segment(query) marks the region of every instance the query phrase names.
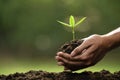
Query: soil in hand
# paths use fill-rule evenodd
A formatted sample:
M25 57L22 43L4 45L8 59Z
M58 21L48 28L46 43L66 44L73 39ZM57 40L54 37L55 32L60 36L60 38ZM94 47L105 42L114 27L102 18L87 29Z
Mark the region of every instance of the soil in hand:
M64 52L69 54L77 47L82 44L83 40L72 40L74 41L67 42L60 47L59 50L59 51Z
M85 71L81 73L64 72L56 73L51 72L50 74L50 72L40 71L31 71L24 73L18 73L7 75L0 75L0 80L120 80L120 71L113 73L108 72L110 71L103 70L99 72L97 72Z

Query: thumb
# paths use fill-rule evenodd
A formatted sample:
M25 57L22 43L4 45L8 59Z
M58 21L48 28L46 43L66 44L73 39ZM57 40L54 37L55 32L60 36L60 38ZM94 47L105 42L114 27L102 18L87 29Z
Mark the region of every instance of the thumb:
M79 46L74 49L71 53L71 56L74 57L84 52L84 50L85 50L91 45L86 42L88 41L83 41L83 43Z

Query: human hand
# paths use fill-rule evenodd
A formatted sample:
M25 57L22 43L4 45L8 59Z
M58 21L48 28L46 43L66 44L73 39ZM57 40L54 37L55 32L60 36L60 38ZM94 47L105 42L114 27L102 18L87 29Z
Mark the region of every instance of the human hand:
M71 52L71 54L64 53L62 52L58 52L56 58L57 62L58 60L58 65L63 66L68 69L72 70L73 71L85 68L91 66L95 65L95 64L101 60L105 55L109 49L111 45L110 44L109 38L106 36L96 35L92 35L92 36L85 38L82 44L76 48Z

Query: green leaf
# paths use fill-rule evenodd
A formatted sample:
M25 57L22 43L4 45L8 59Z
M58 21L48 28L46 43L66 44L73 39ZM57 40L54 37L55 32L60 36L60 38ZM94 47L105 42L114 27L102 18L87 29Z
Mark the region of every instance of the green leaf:
M78 21L75 25L75 27L83 22L86 18L87 17L84 17Z
M74 17L71 15L69 19L69 23L71 27L74 27L75 23Z
M68 27L72 27L68 24L60 21L56 21L63 25Z

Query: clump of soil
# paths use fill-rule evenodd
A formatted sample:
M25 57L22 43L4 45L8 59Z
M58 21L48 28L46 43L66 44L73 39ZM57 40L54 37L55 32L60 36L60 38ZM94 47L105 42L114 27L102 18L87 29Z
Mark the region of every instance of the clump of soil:
M82 44L83 40L73 40L69 42L67 42L60 47L59 50L60 51L70 54L75 48Z
M120 71L114 73L110 73L110 72L106 70L101 70L103 71L97 72L85 71L81 73L64 72L56 73L52 72L38 71L31 71L24 73L18 73L7 75L0 75L0 80L120 80Z

